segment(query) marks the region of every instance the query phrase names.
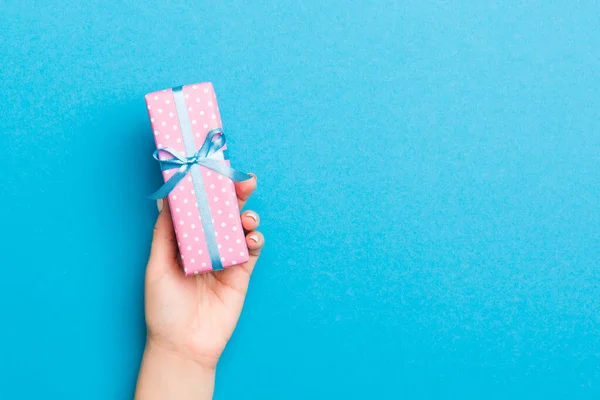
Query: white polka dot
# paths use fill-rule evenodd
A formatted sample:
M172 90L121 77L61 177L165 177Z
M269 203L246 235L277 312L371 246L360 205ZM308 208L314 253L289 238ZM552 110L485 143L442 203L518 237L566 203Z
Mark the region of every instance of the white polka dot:
M195 194L195 190L191 190L191 194Z
M193 214L191 212L187 212L187 215L190 216Z
M175 195L173 195L172 198L174 200L178 197Z
M198 88L196 87L198 86L194 85L192 87L194 90Z
M184 268L184 272L187 273L187 268ZM183 260L183 255L182 258Z
M221 222L221 227L225 227L226 225L227 224L223 222L222 224Z
M235 216L233 214L229 214L228 216L229 218L233 218Z
M207 171L206 176L211 176L212 175L211 171Z
M163 121L162 124L162 126L166 126L166 122Z
M237 227L235 226L233 226L232 229L233 231L237 231Z
M192 111L193 110L192 107L188 107L188 111Z
M213 225L215 221L213 217L212 220L211 218Z
M177 143L181 143L181 139L179 138L177 138L176 141Z
M233 250L234 249L230 248L229 247L228 252L233 252Z
M207 104L209 105L207 106L211 106L212 108L213 104L210 100Z
M159 131L154 131L155 136L156 135L159 135Z
M168 99L164 102L166 102L166 104L170 104L170 100Z
M191 226L192 229L195 229L195 226L197 225L193 224Z
M216 119L216 115L214 114L212 114L211 117L212 119Z
M199 138L200 137L200 133L196 133L196 137Z
M189 251L191 251L192 247L191 249L191 246L187 246L186 249Z
M151 122L155 122L155 119L153 118L151 118Z
M222 210L220 208L217 212L218 214L222 214Z
M160 113L162 113L162 109L160 109L156 110Z
M226 235L225 238L227 240L230 238L229 235Z
M158 100L160 98L158 96L154 96L154 100Z
M184 221L182 219L180 222L180 225L184 225Z
M202 250L198 250L198 254L201 254L199 255L203 254L203 251Z
M188 93L187 95L186 93L185 98L188 99L189 97Z
M241 241L240 239L237 239L236 242L237 243L239 244Z
M226 200L225 205L229 206L230 202L228 200L227 202Z
M205 267L206 265L206 264L204 261L202 264L202 267Z
M236 265L237 263L234 259L232 262L232 265Z
M191 259L190 261L191 263L195 263L195 259Z
M202 109L200 112L200 115L204 115L204 111Z
M222 248L222 245L218 244L218 247L219 249Z
M174 114L171 112L169 114L170 117L173 117Z
M246 254L244 252L240 252L240 256L244 256Z
M197 121L196 120L192 120L192 124L194 124L195 125Z
M208 128L208 124L204 124L204 126L203 124L204 128Z
M188 182L191 182L193 180L191 179L193 178L189 177L187 178Z
M194 240L194 241L198 242L199 241L199 237L195 237Z
M220 201L219 200L219 198L218 197L214 197L213 201L214 200L216 202Z
M187 232L186 234L185 232L183 235L184 238L187 238L188 236Z
M170 139L170 135L165 135L166 140L167 139Z
M204 93L208 93L208 89L206 87L204 90Z
M176 208L176 212L180 212L180 208Z
M210 187L212 189L214 189L215 185L213 184L211 184Z
M174 125L173 128L175 130L179 129L178 128L177 125Z
M215 237L218 236L218 232L215 232Z
M224 262L225 261L225 257L221 257L221 261Z
M180 190L184 190L186 188L184 186L180 186Z
M221 176L220 174L218 177L218 180L222 180L223 178L222 174Z
M200 103L201 99L198 97L197 99L196 97L196 102L199 103Z
M222 188L221 190L224 194L226 192L226 188Z
M186 203L188 203L188 199L186 199L188 198L184 199L184 203L188 204Z
M198 275L199 273L200 272L196 270L195 272L194 270L194 275Z
M151 110L151 106L149 105L147 106L148 110Z

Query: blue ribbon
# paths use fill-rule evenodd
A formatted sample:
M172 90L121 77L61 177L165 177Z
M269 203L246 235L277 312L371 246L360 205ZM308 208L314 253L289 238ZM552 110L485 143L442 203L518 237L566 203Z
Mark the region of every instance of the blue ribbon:
M194 165L199 165L214 171L235 181L244 181L252 178L252 176L236 170L216 159L209 158L224 147L226 141L221 128L217 128L210 131L200 149L190 157L187 157L181 153L169 147L158 148L153 154L154 159L158 161L162 171L178 168L178 171L155 192L148 197L156 200L166 197L189 172ZM165 160L159 158L161 152L169 154L173 157Z
M253 178L247 174L234 169L215 158L225 145L226 141L222 128L217 128L210 131L200 149L194 153L195 148L193 134L186 108L185 101L181 87L173 88L174 98L186 150L185 152L194 154L188 156L168 147L157 149L152 155L159 163L162 171L178 168L177 172L154 193L149 196L152 200L166 197L189 172L191 175L197 201L197 206L199 211L213 270L223 269L220 257L208 201L205 190L200 167L201 166L216 172L235 181L242 181ZM160 153L170 154L172 158L160 159Z

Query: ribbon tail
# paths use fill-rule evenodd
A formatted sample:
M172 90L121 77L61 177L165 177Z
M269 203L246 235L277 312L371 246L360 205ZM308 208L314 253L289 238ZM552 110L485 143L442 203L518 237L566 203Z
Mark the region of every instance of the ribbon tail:
M218 160L207 159L203 159L198 161L198 165L199 164L222 175L227 177L235 181L243 181L251 179L253 177L250 175L236 170Z
M168 195L187 174L190 168L189 166L185 165L179 168L179 170L154 193L148 196L148 198L156 200L167 197Z

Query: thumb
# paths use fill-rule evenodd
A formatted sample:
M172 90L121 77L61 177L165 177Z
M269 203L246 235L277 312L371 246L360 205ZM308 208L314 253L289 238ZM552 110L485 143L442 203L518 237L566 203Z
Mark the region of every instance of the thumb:
M171 218L171 214L167 199L160 199L157 203L160 212L155 225L154 230L149 262L149 267L160 269L170 266L177 261L177 244L174 230Z

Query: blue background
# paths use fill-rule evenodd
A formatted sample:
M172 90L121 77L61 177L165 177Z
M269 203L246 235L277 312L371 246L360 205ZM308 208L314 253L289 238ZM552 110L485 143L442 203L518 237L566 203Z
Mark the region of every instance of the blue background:
M1 279L0 398L126 399L132 396L145 336L143 317L143 275L157 209L145 196L160 185L160 175L152 158L153 140L143 98L147 92L183 84L210 80L215 84L235 166L258 174L259 189L248 205L260 213L267 244L253 278L243 316L219 366L215 399L568 398L600 397L600 23L596 1L391 1L212 2L190 1L175 6L163 1L14 1L2 2L0 17Z

